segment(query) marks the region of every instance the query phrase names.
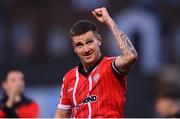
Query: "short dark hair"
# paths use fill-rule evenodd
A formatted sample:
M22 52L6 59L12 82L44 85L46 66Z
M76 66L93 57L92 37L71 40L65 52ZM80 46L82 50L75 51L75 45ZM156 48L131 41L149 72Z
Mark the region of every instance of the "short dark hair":
M7 69L3 74L2 81L2 83L7 81L7 77L10 72L22 72L23 74L23 71L19 68L9 68L11 69Z
M78 36L85 33L89 31L91 31L95 33L98 33L98 28L97 30L96 24L88 20L80 20L74 24L73 25L70 30L70 35L71 37L76 36Z

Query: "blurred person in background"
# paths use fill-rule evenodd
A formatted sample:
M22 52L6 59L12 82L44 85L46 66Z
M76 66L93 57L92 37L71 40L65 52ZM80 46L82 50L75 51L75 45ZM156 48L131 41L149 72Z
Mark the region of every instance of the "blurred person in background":
M24 75L22 71L18 69L10 69L5 75L5 76L2 82L2 86L4 93L1 100L0 101L0 118L37 118L39 115L39 108L38 104L34 101L28 98L23 94L24 86L25 86Z
M180 118L180 73L178 69L179 68L173 67L175 66L171 66L167 65L169 66L164 67L160 73L158 74L157 83L157 92L156 103L155 108L160 117L178 118Z
M100 34L99 34L95 24L89 21L85 20L79 21L72 26L70 33L75 53L77 54L81 62L80 65L74 68L64 75L63 82L61 92L61 97L59 102L57 111L55 116L56 118L69 117L86 118L115 117L124 117L124 108L126 101L126 93L127 79L127 75L134 65L137 59L137 54L131 42L128 38L117 26L113 19L109 15L107 10L103 7L104 8L98 8L92 11L93 16L100 22L106 25L112 32L116 40L118 46L122 54L116 57L111 57L103 56L100 50L100 48L102 41Z

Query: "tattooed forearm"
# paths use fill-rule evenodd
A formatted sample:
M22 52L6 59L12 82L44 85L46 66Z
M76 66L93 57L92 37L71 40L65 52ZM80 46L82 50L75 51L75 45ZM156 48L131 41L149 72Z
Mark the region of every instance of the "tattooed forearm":
M120 49L123 55L128 55L133 54L131 55L137 56L137 53L134 47L129 39L123 32L119 30L117 25L116 24L112 19L111 22L109 26L117 42L118 46Z

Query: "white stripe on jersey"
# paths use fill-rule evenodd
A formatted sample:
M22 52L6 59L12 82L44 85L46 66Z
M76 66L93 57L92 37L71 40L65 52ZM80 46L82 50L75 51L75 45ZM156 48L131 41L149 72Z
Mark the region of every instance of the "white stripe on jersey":
M92 89L92 77L91 76L88 78L89 82L89 91L88 96L89 94ZM88 106L89 112L88 118L91 118L91 109L92 111L91 107L91 103L89 102L88 102Z
M99 92L99 88L97 84L97 92L98 100L99 100L100 96ZM98 109L99 115L100 117L100 110L99 101L98 102L97 100L98 105Z
M58 106L58 108L63 109L71 109L71 105L64 105L59 103Z
M89 112L88 119L91 119L91 104L92 103L88 102L88 106Z
M92 77L90 76L88 80L89 80L89 94L92 89Z
M79 81L79 77L78 68L76 70L76 80L73 92L73 102L76 107L77 105L77 104L75 95L77 86Z

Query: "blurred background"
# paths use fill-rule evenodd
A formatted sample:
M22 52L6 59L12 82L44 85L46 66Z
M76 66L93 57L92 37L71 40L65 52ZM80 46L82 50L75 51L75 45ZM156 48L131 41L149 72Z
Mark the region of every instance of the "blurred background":
M41 110L40 117L53 117L55 112L60 94L60 90L62 82L62 78L65 73L73 67L79 64L78 58L73 51L71 44L71 40L69 35L69 31L73 23L81 19L86 19L94 21L99 28L103 38L102 52L109 56L115 56L119 54L119 52L112 34L105 25L98 23L92 15L91 12L94 8L105 6L118 25L129 37L135 46L139 55L139 59L134 70L130 72L128 82L127 103L125 113L126 117L162 117L165 112L162 108L171 109L173 105L167 105L167 102L163 103L161 99L169 99L179 105L180 93L179 89L180 85L180 72L179 68L180 64L180 0L0 0L0 79L6 69L13 67L17 67L22 69L25 75L26 87L25 94L39 103ZM2 95L2 88L0 91Z

